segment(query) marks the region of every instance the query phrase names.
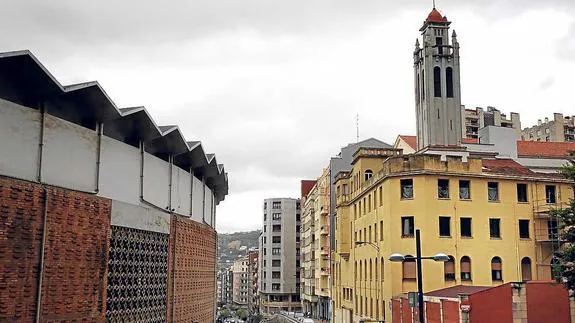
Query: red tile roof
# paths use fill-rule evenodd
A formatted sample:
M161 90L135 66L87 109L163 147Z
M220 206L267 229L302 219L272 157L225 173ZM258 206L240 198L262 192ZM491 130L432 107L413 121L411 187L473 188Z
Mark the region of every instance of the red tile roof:
M571 153L575 151L575 143L569 142L557 142L535 141L517 141L517 147L518 155L524 157L524 156L535 157L562 157L570 155Z
M316 182L316 180L301 180L301 197L305 197L311 190L314 186Z
M513 175L532 175L535 173L511 159L483 159L482 162L485 172L489 173L493 173Z
M493 287L491 286L479 286L459 285L454 286L437 290L426 293L424 293L425 296L438 297L454 298L458 298L458 295L462 294L467 295L482 291Z
M412 148L412 149L417 150L417 137L415 136L403 135L399 135L400 138L408 145Z
M426 22L437 23L439 23L448 22L447 18L442 15L436 8L433 8L426 20Z

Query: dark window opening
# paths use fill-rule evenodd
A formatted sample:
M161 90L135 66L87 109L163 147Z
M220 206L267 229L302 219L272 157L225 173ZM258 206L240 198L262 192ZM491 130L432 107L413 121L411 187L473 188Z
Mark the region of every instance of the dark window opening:
M272 231L275 232L281 232L281 225L273 225L272 227Z
M488 182L488 200L491 201L499 201L498 183L496 182Z
M401 181L400 179L401 193L401 199L412 199L413 197L413 179L402 179Z
M459 198L463 200L467 200L470 199L470 181L468 180L460 180L459 183Z
M441 217L440 215L439 220L439 235L444 237L448 237L451 236L450 227L450 217Z
M425 80L425 73L426 72L422 71L422 81L421 79L422 85L421 84L422 92L422 99L425 99L425 89L426 85Z
M530 237L529 230L529 220L519 220L519 232L520 238L528 239Z
M470 218L460 218L461 232L461 236L464 237L472 237L472 229L471 225L472 223L472 219Z
M489 219L490 237L493 238L499 238L501 237L500 230L500 219Z
M521 262L522 279L523 281L527 281L532 280L531 266L531 262L530 258L526 257L524 257Z
M546 202L549 204L555 204L556 202L556 187L553 185L547 185L545 186L546 198Z
M453 98L454 95L453 90L453 71L451 67L447 67L446 70L446 93L448 98Z
M410 216L408 217L402 217L402 237L413 237L414 233L414 217Z
M455 260L453 256L449 256L449 260L445 262L444 263L444 277L445 281L454 281L455 279Z
M438 198L442 198L446 199L449 198L449 180L445 179L438 179Z
M469 257L464 255L461 259L460 263L461 279L463 281L470 281L472 280L471 269L471 261Z
M527 188L527 184L517 184L517 198L518 202L528 202Z
M491 262L491 266L492 280L495 281L501 281L502 279L502 265L501 258L497 257L494 257Z
M438 50L438 54L441 55L443 55L443 38L441 37L436 37L436 45Z
M441 97L441 68L437 66L435 67L434 68L434 96L437 97Z

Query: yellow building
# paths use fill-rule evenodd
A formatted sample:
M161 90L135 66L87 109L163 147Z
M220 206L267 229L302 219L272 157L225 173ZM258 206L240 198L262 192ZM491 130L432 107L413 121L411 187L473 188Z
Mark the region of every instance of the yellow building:
M333 274L332 278L333 322L356 322L361 319L383 320L391 321L390 298L417 290L415 262L393 263L387 259L392 253L415 255L414 229L421 229L422 252L424 256L444 253L452 257L452 261L444 263L429 261L422 262L423 284L424 292L462 284L485 286L497 285L511 281L551 279L550 266L553 251L558 245L556 220L549 218L548 210L566 206L573 197L572 182L553 174L534 173L510 159L481 159L472 157L450 156L451 152L445 150L444 155L418 154L403 155L399 149L359 149L354 155L352 171L336 174L336 207L335 250L332 256ZM370 242L359 245L356 241Z
M301 278L302 284L301 295L303 311L318 319L329 319L330 293L329 277L330 273L329 217L330 187L330 173L327 167L316 181L302 181L302 218L301 237L302 263Z

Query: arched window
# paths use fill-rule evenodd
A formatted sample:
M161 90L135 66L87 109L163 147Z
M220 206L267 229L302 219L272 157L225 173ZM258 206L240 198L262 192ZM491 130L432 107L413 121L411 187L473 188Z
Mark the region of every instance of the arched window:
M384 279L384 259L382 256L380 264L380 273L381 271L380 278L382 282Z
M522 280L525 281L527 281L532 280L531 263L531 261L529 257L524 257L521 261Z
M426 99L425 98L425 73L426 72L422 71L421 84L422 82L421 86L422 90L422 100Z
M363 262L359 261L359 280L362 280L363 279L362 274L363 274L362 267L362 263Z
M373 171L369 169L364 172L364 180L367 181L373 176Z
M460 261L461 280L464 281L470 281L472 280L471 269L471 261L469 257L467 256L463 256Z
M446 94L448 98L452 98L453 96L453 71L451 67L447 67L446 70Z
M375 266L374 270L375 276L375 280L377 283L379 274L378 262L378 258L375 258Z
M358 276L358 268L357 261L355 261L355 278L357 281L359 277Z
M416 262L413 256L407 255L406 258L407 258L403 263L403 279L406 280L412 280L416 279Z
M416 78L416 103L419 103L420 101L420 75L418 72Z
M502 281L502 262L500 257L493 257L491 261L491 265L492 281Z
M437 97L441 97L441 68L437 66L435 67L434 68L434 96Z
M444 277L445 281L454 281L455 279L455 260L453 256L449 256L449 260L445 262L444 263Z
M373 278L373 273L372 268L373 270L372 266L373 267L372 259L370 259L369 262L369 280L371 281Z
M364 260L364 280L367 280L367 272L368 274L367 268L368 270L367 265L367 260Z

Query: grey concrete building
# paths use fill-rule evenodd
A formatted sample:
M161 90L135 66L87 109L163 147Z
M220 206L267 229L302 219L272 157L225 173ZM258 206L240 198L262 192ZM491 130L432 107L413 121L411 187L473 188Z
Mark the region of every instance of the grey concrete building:
M461 144L462 134L462 125L461 106L459 45L455 31L449 37L449 27L451 23L436 10L434 9L420 30L422 34L422 48L417 38L413 55L414 63L414 87L416 106L417 151L429 146L455 146Z
M299 247L300 237L300 200L289 198L274 198L264 200L263 209L263 222L259 245L260 254L259 259L260 274L258 275L260 299L260 313L275 313L282 310L293 311L301 311L301 306L299 293L300 285L299 275L300 265L300 251Z
M486 110L478 106L474 109L468 109L464 106L461 106L462 120L463 120L462 127L463 138L479 140L479 129L489 126L503 127L516 129L518 137L520 135L521 131L520 113L510 112L510 118L499 110L494 107L488 106Z
M554 113L553 120L549 120L546 116L543 121L539 118L537 125L530 127L524 128L521 133L521 139L528 141L540 141L563 142L575 142L575 125L574 120L575 116L565 116L560 113Z

